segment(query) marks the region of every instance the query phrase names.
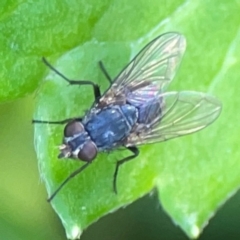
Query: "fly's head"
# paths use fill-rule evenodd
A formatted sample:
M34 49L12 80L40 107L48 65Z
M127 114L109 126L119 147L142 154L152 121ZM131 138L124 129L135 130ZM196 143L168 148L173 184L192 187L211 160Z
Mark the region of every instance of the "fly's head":
M80 121L73 120L66 125L64 129L64 133L63 144L59 147L60 153L58 157L59 158L71 158L80 160L88 162L92 161L97 155L98 150L97 149L96 145L94 143L90 138L83 125Z

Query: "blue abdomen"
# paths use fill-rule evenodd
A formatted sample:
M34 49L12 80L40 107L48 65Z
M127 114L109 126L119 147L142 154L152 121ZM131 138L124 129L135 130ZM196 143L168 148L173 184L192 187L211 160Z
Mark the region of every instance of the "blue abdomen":
M102 110L98 113L90 116L85 125L85 128L88 132L92 140L93 140L97 147L103 150L111 149L113 147L120 144L121 140L128 136L136 122L138 117L137 109L133 106L127 104L122 106L112 106Z

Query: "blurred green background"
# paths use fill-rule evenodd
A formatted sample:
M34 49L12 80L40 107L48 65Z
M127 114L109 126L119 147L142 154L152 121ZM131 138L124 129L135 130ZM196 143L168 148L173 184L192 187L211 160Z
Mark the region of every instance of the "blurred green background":
M34 150L33 143L33 127L31 124L31 120L33 112L33 95L23 99L10 103L0 105L0 127L1 131L0 138L1 159L0 182L0 239L10 240L29 239L41 240L45 239L49 240L54 239L66 239L64 230L60 221L46 200L47 195L43 184L41 183L37 167L37 161ZM108 240L157 240L161 239L184 240L188 239L184 233L179 228L174 225L170 219L163 211L158 202L156 193L144 197L136 202L127 207L109 215L101 219L88 228L83 234L81 239L86 240L97 240L101 239ZM237 194L224 205L210 222L199 239L202 240L225 239L236 239L240 234L239 222L240 218L240 194Z

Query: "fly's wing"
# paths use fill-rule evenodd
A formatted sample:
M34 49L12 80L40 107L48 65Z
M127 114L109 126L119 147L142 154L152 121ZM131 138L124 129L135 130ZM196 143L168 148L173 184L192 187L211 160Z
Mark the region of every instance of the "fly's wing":
M184 37L178 33L166 33L156 38L143 48L138 54L122 71L115 79L110 87L100 99L99 103L104 103L107 105L113 103L124 103L127 101L134 105L141 105L145 100L155 96L161 92L167 87L175 75L180 63L186 47L186 42Z
M180 92L168 92L163 94L159 94L156 99L160 105L160 113L155 117L152 120L149 124L139 124L135 132L131 133L126 142L126 146L131 146L144 144L165 141L174 138L189 134L200 130L206 127L214 121L219 115L221 111L221 103L215 98L211 96L204 93L191 91L184 91ZM148 115L152 115L151 111L145 112L146 120Z

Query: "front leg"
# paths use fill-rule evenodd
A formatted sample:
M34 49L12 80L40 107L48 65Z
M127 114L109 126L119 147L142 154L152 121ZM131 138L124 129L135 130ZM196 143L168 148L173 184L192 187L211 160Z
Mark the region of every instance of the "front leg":
M38 123L43 124L65 124L71 121L82 121L82 118L68 118L70 119L66 119L58 121L53 121L37 120L34 119L33 118L32 123L36 124L36 123L40 124Z
M83 165L79 168L77 169L68 176L60 185L50 196L47 200L49 202L51 202L53 199L57 194L66 184L67 183L73 178L77 175L79 174L90 165L91 162L87 162L87 163Z

